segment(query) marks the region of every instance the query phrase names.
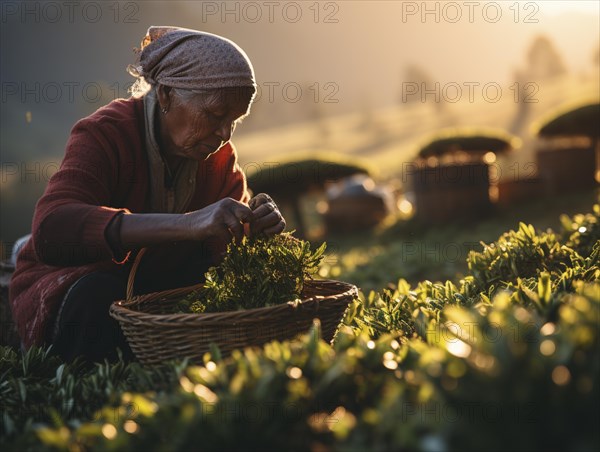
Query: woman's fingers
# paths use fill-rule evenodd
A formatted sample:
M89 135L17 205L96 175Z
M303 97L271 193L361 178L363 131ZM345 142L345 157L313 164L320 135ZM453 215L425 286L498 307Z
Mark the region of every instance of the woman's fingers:
M268 235L273 235L281 232L285 229L286 223L277 206L273 200L268 195L261 193L250 200L249 205L253 211L253 218L250 223L252 234L264 233Z
M232 221L228 223L226 223L226 225L227 229L236 242L239 243L243 238L244 234L244 230L243 225L241 222L237 221Z
M254 219L256 219L261 218L270 214L278 210L277 206L271 201L272 202L266 202L260 205L256 208L253 211L253 215Z
M254 217L254 212L247 206L239 202L235 201L229 208L229 210L238 221L243 223L250 222Z
M225 215L225 226L238 244L243 239L244 233L244 228L243 224L251 222L254 217L253 210L241 203L237 202L228 207L229 215Z
M285 229L286 224L284 219L279 211L277 210L272 212L259 218L256 218L250 223L251 227L251 233L256 234L263 232L268 235L272 235L281 232Z
M221 200L202 209L185 215L184 225L191 231L191 235L196 240L204 240L209 237L218 237L226 242L231 241L232 237L237 241L241 241L244 235L244 223L250 224L254 218L252 210L246 205L236 200L229 198Z
M232 238L232 234L230 230L226 227L225 226L221 228L214 234L214 237L218 238L222 243L227 244L231 242Z
M264 233L269 236L277 234L283 232L286 226L285 220L282 217L280 222L279 222L274 226L263 230Z
M249 206L253 211L257 209L258 207L262 205L270 202L274 204L272 198L268 195L264 193L260 193L252 198L249 202Z

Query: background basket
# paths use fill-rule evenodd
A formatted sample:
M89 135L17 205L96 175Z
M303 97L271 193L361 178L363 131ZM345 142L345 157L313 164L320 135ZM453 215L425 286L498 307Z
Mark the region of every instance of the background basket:
M189 357L192 362L201 363L202 357L210 348L211 343L217 345L225 357L233 350L249 346L259 346L273 340L288 340L309 330L315 317L321 321L323 339L329 342L333 339L338 326L349 304L358 294L357 288L351 284L330 280L307 280L304 285L303 298L300 302L284 304L270 307L224 312L193 314L172 314L175 305L189 293L202 287L198 285L133 297L133 281L142 256L142 250L138 255L129 275L126 300L114 302L110 308L110 315L118 320L131 348L138 360L145 364L155 364L171 359Z

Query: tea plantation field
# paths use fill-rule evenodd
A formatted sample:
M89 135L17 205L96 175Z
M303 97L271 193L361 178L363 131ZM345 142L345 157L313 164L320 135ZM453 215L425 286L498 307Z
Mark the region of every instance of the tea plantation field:
M571 212L576 201L571 198L566 216L553 215L553 229L548 229L550 211L538 215L540 225L527 223L528 212L510 216L514 226L505 227L509 219L494 218L476 226L453 226L454 237L440 237L441 230L416 231L405 225L389 230L359 251L339 241L323 275L352 280L364 288L379 285L376 291L366 292L351 306L332 346L321 340L319 324L297 341L267 344L261 349L239 350L226 360L216 351L206 355L200 367L172 361L154 369L121 362L90 367L79 362L63 364L47 350L33 349L23 356L8 347L0 349L1 450L276 450L351 451L422 450L426 451L505 450L599 450L600 441L600 205L591 206L577 214ZM415 244L424 237L435 243L487 240L465 252L462 261L433 265L432 281L418 279L427 269L408 270L421 260L398 261L412 232ZM343 264L345 258L363 265ZM410 281L398 277L408 272Z

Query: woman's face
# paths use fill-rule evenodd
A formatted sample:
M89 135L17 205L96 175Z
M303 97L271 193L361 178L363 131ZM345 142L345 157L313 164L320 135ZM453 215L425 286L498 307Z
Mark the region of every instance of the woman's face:
M168 109L166 114L160 113L160 136L161 146L172 156L180 157L202 161L217 151L230 140L237 124L248 112L253 92L252 88L223 89L205 94L198 94L186 91L159 86L157 90L160 107Z

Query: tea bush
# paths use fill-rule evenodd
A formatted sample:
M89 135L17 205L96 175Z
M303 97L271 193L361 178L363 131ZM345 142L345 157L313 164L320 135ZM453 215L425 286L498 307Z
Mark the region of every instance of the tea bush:
M138 364L106 364L88 368L78 363L62 364L45 350L33 349L21 356L6 347L0 356L2 427L1 448L6 449L121 450L185 450L196 448L207 450L518 450L597 450L600 446L600 386L600 246L596 237L599 209L591 214L569 219L570 227L558 234L538 231L526 225L502 235L496 242L469 256L470 274L458 282L434 283L426 281L412 287L403 279L390 288L363 296L351 307L332 347L321 340L318 323L297 341L269 343L262 348L236 351L227 360L206 353L203 366L190 366L183 362L145 369ZM34 414L23 407L40 407Z

